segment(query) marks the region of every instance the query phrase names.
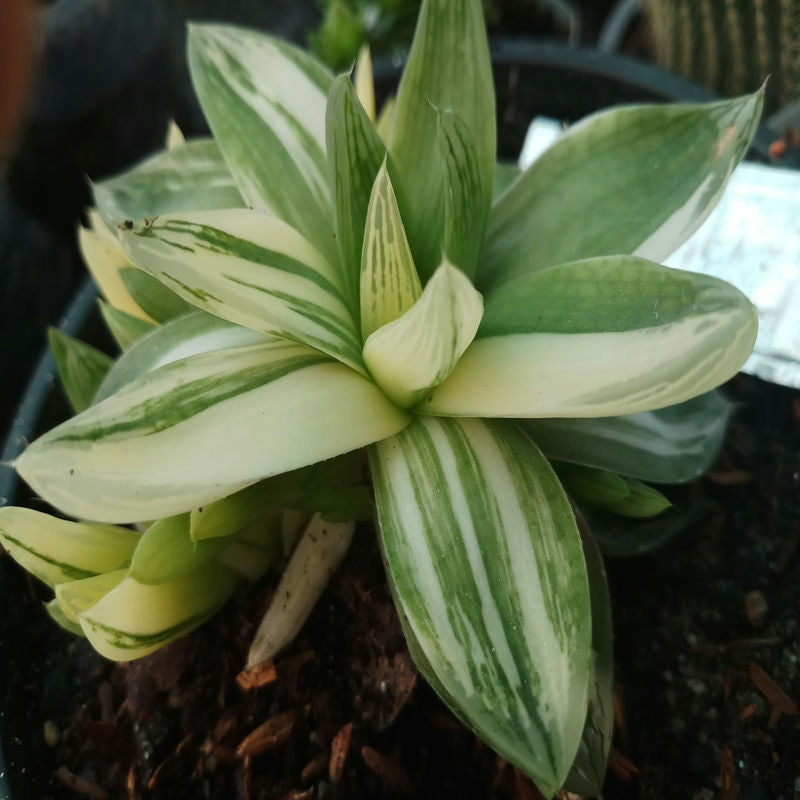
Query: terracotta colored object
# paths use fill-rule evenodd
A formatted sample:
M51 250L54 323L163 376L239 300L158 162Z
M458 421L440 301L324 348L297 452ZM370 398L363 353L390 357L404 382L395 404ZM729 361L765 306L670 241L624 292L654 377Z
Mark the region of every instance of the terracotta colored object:
M34 35L36 12L35 4L27 0L4 0L0 5L0 165L9 156L16 127L29 89L34 48Z

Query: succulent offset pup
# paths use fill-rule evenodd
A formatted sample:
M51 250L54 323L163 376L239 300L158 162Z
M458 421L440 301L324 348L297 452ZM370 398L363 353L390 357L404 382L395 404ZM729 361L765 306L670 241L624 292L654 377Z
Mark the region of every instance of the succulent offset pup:
M124 352L115 364L73 342L54 340L77 415L35 441L15 462L21 477L60 512L88 522L70 522L16 507L0 510L0 540L13 556L57 590L51 613L113 659L141 656L198 624L223 603L240 573L255 578L276 559L286 508L317 512L284 577L313 573L320 588L352 537L353 519L375 512L390 583L412 655L421 672L460 718L550 795L563 786L588 795L601 788L612 728L610 618L602 563L588 531L580 530L568 495L633 515L662 511L661 496L637 480L686 481L707 467L725 423L725 403L709 392L736 372L751 351L757 328L756 310L738 290L719 280L658 265L708 216L755 132L762 94L707 105L641 106L613 109L578 124L495 199L495 89L479 0L426 0L395 102L375 121L371 81L333 75L306 53L260 33L215 24L191 27L188 59L195 88L215 139L181 143L117 178L95 186L96 232L84 232L84 251L110 301L103 312ZM291 637L309 608L264 622L250 660L266 658ZM143 534L121 525L152 521ZM363 480L364 447L371 479Z

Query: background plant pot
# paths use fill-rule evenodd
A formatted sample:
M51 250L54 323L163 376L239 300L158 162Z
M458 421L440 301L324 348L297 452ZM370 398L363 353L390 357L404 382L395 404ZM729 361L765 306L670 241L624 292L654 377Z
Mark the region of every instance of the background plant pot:
M96 670L107 670L100 659L61 632L45 617L37 598L37 588L6 559L0 560L0 608L0 646L4 655L0 664L0 753L5 753L5 768L0 761L0 800L11 798L72 796L50 778L57 764L43 739L42 728L44 721L70 713L64 706L73 697L73 682L82 673L96 680ZM501 156L515 158L531 118L539 114L570 121L607 105L622 102L670 100L689 101L708 99L708 94L679 79L625 59L547 45L519 41L498 43L493 49L496 73ZM42 396L53 393L53 372L44 362L25 397L4 454L4 461L13 458L33 431L31 413L42 406ZM378 92L385 97L397 81L398 66L381 62L375 66ZM614 596L623 619L629 601L643 605L631 589L630 568L615 570L627 591ZM656 560L650 562L649 570L674 591L674 576ZM74 303L68 318L75 321L90 304L88 288ZM754 149L756 156L766 160L770 132L761 130ZM14 499L19 504L36 504L25 490L18 490ZM646 687L648 678L659 682L662 678L639 670L639 688ZM653 633L640 621L640 647L647 649L646 636ZM778 392L774 407L784 409L787 394ZM466 790L453 789L449 796L467 797ZM339 634L347 637L347 621L332 619L346 629ZM325 639L335 648L336 636ZM184 797L195 797L187 786ZM748 382L746 387L758 386L758 382ZM647 588L639 579L640 591ZM457 761L449 767L458 771ZM447 738L440 730L436 737ZM469 791L481 791L475 785ZM775 418L783 418L782 410Z

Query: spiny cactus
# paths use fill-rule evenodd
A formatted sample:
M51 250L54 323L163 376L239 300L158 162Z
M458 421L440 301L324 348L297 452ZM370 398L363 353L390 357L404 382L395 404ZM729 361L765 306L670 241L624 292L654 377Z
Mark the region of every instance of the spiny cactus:
M646 7L658 62L667 69L681 74L723 95L740 94L757 88L768 76L767 101L771 109L786 105L800 93L800 0L646 0Z

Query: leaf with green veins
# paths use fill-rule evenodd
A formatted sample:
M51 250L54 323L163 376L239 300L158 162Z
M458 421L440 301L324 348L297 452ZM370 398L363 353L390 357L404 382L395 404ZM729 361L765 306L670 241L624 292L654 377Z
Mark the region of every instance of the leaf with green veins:
M474 276L482 249L491 202L493 173L484 169L479 160L472 132L458 115L448 109L439 112L439 137L444 165L443 176L445 183L444 214L444 252L449 261L461 269L470 277Z
M710 468L722 444L733 407L718 391L712 391L676 405L632 415L594 419L552 419L520 420L520 424L550 458L613 471L627 476L657 483L680 483L692 480Z
M162 151L120 174L93 184L92 189L95 203L100 214L110 226L115 227L127 220L150 218L167 213L244 207L245 203L233 180L216 142L212 139L197 139L169 150Z
M116 569L127 564L139 540L139 534L126 528L106 524L82 523L63 520L41 512L19 507L8 506L0 508L0 544L23 567L51 587L61 582L73 580Z
M143 584L161 584L179 577L197 568L220 553L231 542L228 537L195 541L190 537L189 513L156 521L144 532L133 554L128 575Z
M120 269L119 274L126 288L139 306L158 323L163 323L194 310L192 306L185 300L147 272L131 266Z
M445 261L430 279L418 301L401 317L376 330L365 342L363 354L365 362L372 376L384 392L401 407L410 407L419 402L431 388L445 380L473 339L480 323L483 310L482 298L462 271Z
M615 473L584 466L557 461L553 465L559 478L570 496L577 502L606 510L626 517L643 518L656 516L671 507L671 503L661 492L636 479L625 478Z
M73 411L78 413L86 409L91 403L97 389L112 365L113 361L108 355L76 338L70 336L55 328L51 328L48 334L50 349L56 362L58 375Z
M361 332L364 340L379 328L399 318L410 309L422 294L422 287L414 264L386 162L384 162L377 175L371 190L363 240L363 251L360 257L361 270L360 281Z
M80 626L79 619L80 615L92 607L110 591L120 584L127 574L127 569L118 569L82 579L61 583L55 586L56 600L58 606L68 621L79 626L82 635L84 630Z
M447 379L431 393L422 410L435 415L525 417L599 417L632 414L681 402L713 388L735 374L751 352L757 329L757 313L743 293L721 280L663 267L629 255L585 260L537 271L494 290L485 297L485 312L478 335ZM564 306L563 291L569 291L569 304Z
M134 262L163 281L194 306L234 323L262 333L307 344L330 355L362 372L361 343L336 270L303 236L276 217L243 209L161 216L155 223L137 225L120 233L121 242Z
M630 106L603 111L577 124L532 164L514 186L500 197L492 209L484 254L475 283L483 292L515 278L552 265L598 256L629 254L660 261L682 244L700 225L718 202L735 165L743 158L756 129L763 101L763 90L751 95L711 104L677 104Z
M78 615L81 627L92 645L102 656L119 661L127 661L144 656L192 630L217 611L229 596L235 586L236 576L231 570L211 560L192 572L166 583L155 585L140 584L132 578L126 577L92 606Z
M333 77L320 62L298 48L261 33L223 25L189 25L188 59L193 84L205 116L240 192L250 207L274 213L297 230L332 261L336 255L332 207L328 186L325 134L326 99Z
M91 208L87 214L90 227L79 226L77 231L79 248L84 261L94 281L103 296L114 308L150 323L156 322L145 313L131 296L122 279L121 270L132 266L129 259L121 247L114 234L109 230L97 211Z
M471 132L481 179L480 184L490 197L496 149L495 99L490 57L481 3L477 0L425 0L422 5L411 50L398 90L389 147L400 182L395 186L416 265L424 283L440 264L445 202L444 162L439 145L437 109L454 111Z
M545 796L550 796L563 785L580 742L587 707L591 635L589 590L579 534L568 500L550 466L529 438L511 423L418 418L400 434L369 448L383 549L396 603L425 660L417 666L446 692L444 697L488 744L534 779Z
M96 392L94 402L100 402L143 375L157 368L193 355L255 344L262 344L272 341L270 337L228 322L201 311L193 311L151 330L121 355L111 368Z
M581 536L589 584L592 626L592 665L589 686L589 701L586 721L579 749L565 784L564 788L571 792L587 797L599 797L602 791L614 727L613 668L614 661L611 602L602 558L588 526L579 516L578 525Z
M63 629L75 635L85 638L82 629L79 624L68 617L64 612L59 604L57 598L53 598L52 600L43 604L46 611L52 620L58 624Z
M177 514L224 497L258 480L354 450L402 429L409 422L406 414L388 401L375 385L351 369L299 344L279 342L202 354L160 367L38 439L19 456L15 466L22 477L56 507L73 516L119 522L150 520ZM220 458L225 453L235 453L237 458Z
M347 75L342 75L334 80L329 93L326 118L327 141L331 194L335 201L336 226L343 280L348 307L355 311L359 309L359 286L362 248L364 243L365 226L372 187L386 154L386 148L364 110Z
M141 337L155 328L153 324L118 309L112 305L102 300L98 300L100 311L106 326L117 344L122 350L127 350Z

